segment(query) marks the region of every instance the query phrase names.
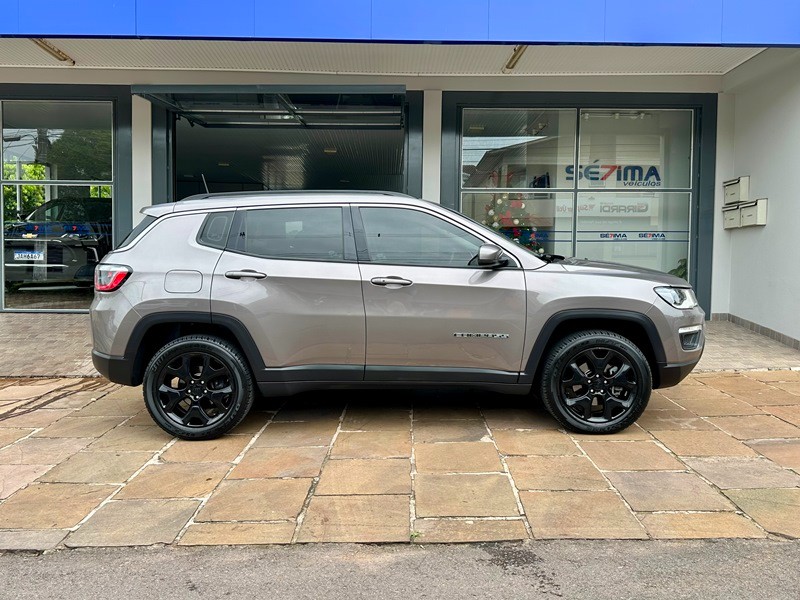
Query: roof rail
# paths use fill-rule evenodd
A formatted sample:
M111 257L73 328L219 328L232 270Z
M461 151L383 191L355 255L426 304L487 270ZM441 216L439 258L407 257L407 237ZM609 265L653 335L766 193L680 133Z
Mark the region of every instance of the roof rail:
M339 195L343 194L350 195L380 195L409 198L415 198L412 196L398 192L374 190L262 190L258 191L219 192L215 193L203 193L190 196L180 200L181 202L216 198L239 197L274 195L290 195L295 194L299 195L320 193L323 194Z

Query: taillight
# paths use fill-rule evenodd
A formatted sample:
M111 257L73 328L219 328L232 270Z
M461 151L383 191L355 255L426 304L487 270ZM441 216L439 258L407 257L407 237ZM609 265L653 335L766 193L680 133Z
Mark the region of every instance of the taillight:
M95 270L94 286L96 291L105 292L109 292L114 291L120 287L133 271L125 265L105 264L98 264Z

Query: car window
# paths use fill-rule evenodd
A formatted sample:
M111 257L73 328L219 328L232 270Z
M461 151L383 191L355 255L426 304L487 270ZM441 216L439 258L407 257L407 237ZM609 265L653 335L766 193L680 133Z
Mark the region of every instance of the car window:
M344 241L342 223L342 209L338 207L302 207L247 210L244 214L243 230L239 235L238 249L248 254L264 257L282 259L296 259L322 261L340 261L344 259Z
M130 244L135 239L151 224L156 220L156 217L149 215L145 215L139 223L131 231L124 239L117 249L123 248Z
M467 267L483 242L479 238L444 220L424 212L410 209L371 207L362 207L360 211L364 227L370 262L378 263L446 267Z
M233 219L234 212L220 212L218 213L212 213L207 216L200 233L198 237L198 242L204 245L220 249L224 249L227 242L230 226Z

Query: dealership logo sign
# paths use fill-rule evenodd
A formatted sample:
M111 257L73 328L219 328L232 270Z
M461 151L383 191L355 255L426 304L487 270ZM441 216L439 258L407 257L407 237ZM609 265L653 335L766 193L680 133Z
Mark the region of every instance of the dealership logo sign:
M578 180L585 179L591 181L615 181L621 183L625 187L660 187L662 183L662 178L658 168L654 165L635 165L599 164L599 159L588 165L579 165L578 172ZM573 181L575 173L574 165L567 165L565 169L567 181Z
M600 233L599 236L602 239L610 239L623 240L627 240L627 233L619 233L609 232L607 233Z
M641 239L666 239L666 234L659 232L646 232L644 233L639 233L638 236Z
M600 213L647 213L649 210L649 205L645 203L628 204L600 204Z

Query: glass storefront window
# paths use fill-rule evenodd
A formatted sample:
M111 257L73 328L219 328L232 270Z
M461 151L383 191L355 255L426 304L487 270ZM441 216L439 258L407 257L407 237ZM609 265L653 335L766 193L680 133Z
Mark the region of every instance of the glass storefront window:
M112 247L112 196L113 190L112 151L112 102L84 102L0 101L2 114L3 168L1 180L3 201L2 216L4 307L14 309L86 309L91 302L94 267Z
M550 253L571 255L573 243L572 208L573 193L510 193L462 193L462 212L475 220L504 234L518 243L532 250Z
M688 256L690 209L691 194L686 192L586 193L578 193L576 229L576 257L617 262L673 273L686 278L686 267Z
M461 180L463 188L483 189L494 188L519 189L570 188L567 172L574 162L576 109L480 109L464 109L462 123Z
M579 163L577 173L579 187L583 189L630 189L634 190L668 188L687 189L691 187L692 140L692 110L608 110L592 109L581 111ZM575 171L569 173L570 183L575 179Z
M76 181L112 181L112 104L108 102L7 101L2 103L3 128L3 180Z
M462 212L535 251L630 264L675 274L688 279L694 140L694 112L690 109L598 109L464 108L462 114L460 207Z

